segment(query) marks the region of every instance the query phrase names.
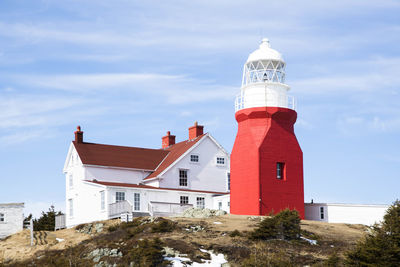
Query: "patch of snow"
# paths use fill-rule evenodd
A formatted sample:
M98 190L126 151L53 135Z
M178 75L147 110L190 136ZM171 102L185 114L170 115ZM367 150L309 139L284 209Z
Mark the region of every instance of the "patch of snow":
M222 222L212 222L215 224L222 224Z
M198 263L194 262L190 265L194 267L201 266L219 267L223 265L221 264L227 263L223 254L215 254L211 251L203 250L205 249L200 249L201 252L205 253L205 252L210 254L211 258L211 260L203 260L202 259L203 263ZM174 257L165 257L165 259L171 261L173 267L182 267L187 266L187 263L192 261L189 258L176 256Z
M56 241L61 242L63 242L65 240L61 238L56 238Z
M308 239L304 237L301 236L300 238L308 242L313 245L317 245L317 241L315 240Z
M171 266L177 267L181 267L188 266L182 262L190 262L190 259L188 258L176 256L174 257L164 257L165 260L171 261L172 265Z

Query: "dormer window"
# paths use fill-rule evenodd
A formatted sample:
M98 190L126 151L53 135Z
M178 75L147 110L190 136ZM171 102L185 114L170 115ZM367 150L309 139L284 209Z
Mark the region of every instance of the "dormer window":
M216 164L219 165L225 165L225 158L223 157L217 157L216 160Z
M190 155L190 162L197 163L199 162L199 155L192 155L194 154Z

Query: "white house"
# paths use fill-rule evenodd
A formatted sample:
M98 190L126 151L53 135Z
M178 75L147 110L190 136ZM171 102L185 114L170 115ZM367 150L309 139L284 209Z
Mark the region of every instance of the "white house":
M90 143L83 141L83 133L79 126L75 134L75 139L70 146L63 170L66 178L66 205L65 226L68 227L87 222L125 216L156 215L166 215L177 214L190 207L213 208L215 196L229 195L230 173L230 154L208 133L203 133L203 126L196 124L189 128L189 139L175 144L175 137L168 132L166 136L162 137L162 149L154 149L118 146ZM63 222L59 220L55 228L64 228ZM229 211L228 207L229 203L225 203L224 209Z
M340 223L357 224L372 225L381 222L389 206L390 205L376 205L354 204L345 204L323 203L305 203L305 219L309 220L322 221L332 223Z
M0 239L4 238L17 232L23 230L23 226L24 214L23 216L24 203L8 203L4 204L0 204Z

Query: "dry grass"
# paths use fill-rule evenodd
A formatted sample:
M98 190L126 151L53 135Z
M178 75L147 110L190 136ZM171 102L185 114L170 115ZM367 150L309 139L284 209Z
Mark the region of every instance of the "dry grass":
M32 247L30 245L30 231L26 229L11 236L6 239L7 240L0 241L0 263L5 262L21 261L32 257L36 253L40 251L47 250L60 250L64 249L68 247L72 247L78 244L83 241L91 238L92 236L85 234L76 232L74 227L70 229L65 229L53 232L49 231L40 231L47 234L46 238L47 244L37 244ZM110 220L108 221L104 221L105 225L104 229L105 228L118 222L115 220ZM57 241L56 238L64 239L64 241L60 242Z
M168 218L177 223L173 232L157 233L148 232L139 234L136 238L160 238L166 245L184 253L190 254L190 258L200 260L203 256L198 248L212 249L224 253L231 262L238 262L247 257L255 250L260 250L268 252L285 251L288 255L292 255L296 261L306 264L318 262L327 258L338 250L340 255L346 250L354 245L356 241L365 235L366 226L359 225L333 224L328 223L302 220L301 229L314 234L318 237L318 246L313 246L305 242L291 242L274 240L266 242L260 242L254 243L247 238L247 233L253 230L260 221L261 217L253 217L238 215L225 215L220 217L204 218ZM61 250L76 246L86 240L85 246L94 246L103 242L115 242L115 240L107 240L107 234L102 239L102 234L97 234L95 239L90 240L93 236L77 232L74 228L51 232L47 232L47 244L30 247L29 231L25 230L10 237L0 242L0 263L5 262L22 261L30 258L36 253L43 253L49 251ZM119 224L118 220L105 221L104 234L109 226ZM205 229L197 232L190 232L185 229L200 225ZM242 235L233 237L229 234L237 229ZM109 233L110 237L117 238L117 233ZM62 242L56 241L56 237L66 240Z

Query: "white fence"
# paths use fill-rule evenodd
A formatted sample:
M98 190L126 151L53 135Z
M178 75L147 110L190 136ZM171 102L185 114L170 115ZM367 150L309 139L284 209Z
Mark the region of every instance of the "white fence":
M66 215L64 214L60 215L56 215L55 218L55 230L63 229L66 228Z
M151 216L158 213L173 215L177 215L183 213L186 209L194 207L193 206L193 204L182 204L178 203L160 202L155 202L151 201L148 206L149 212Z

